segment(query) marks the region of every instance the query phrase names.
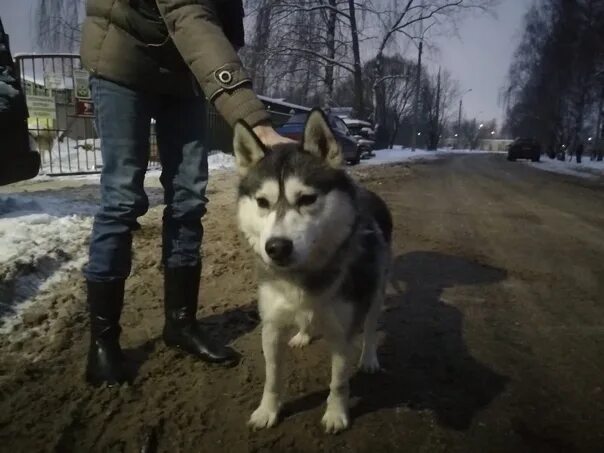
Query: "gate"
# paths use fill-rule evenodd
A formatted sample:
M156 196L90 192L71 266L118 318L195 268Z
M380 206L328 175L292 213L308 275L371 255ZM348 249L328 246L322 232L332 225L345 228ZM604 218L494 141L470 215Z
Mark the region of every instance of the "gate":
M79 55L67 53L53 54L19 54L15 56L17 70L25 93L30 116L28 123L30 136L41 156L41 164L40 173L51 176L87 174L99 173L103 165L99 141L94 125L94 105L91 98L88 81L88 73L83 69ZM232 129L216 111L212 105L206 102L205 137L205 147L211 152L218 150L232 154ZM310 110L308 108L287 103L280 100L260 96L276 125L283 124L293 113ZM151 124L149 169L160 168L154 120Z
M87 70L82 67L79 55L56 53L54 54L17 54L15 58L18 74L25 93L29 112L28 127L31 141L40 153L41 159L40 173L51 176L92 174L99 173L103 164L100 149L100 142L94 126L94 106L90 94ZM148 169L160 168L155 135L155 128L152 123L150 141L150 155Z
M98 141L93 124L93 108L88 91L87 80L83 80L86 74L82 70L79 56L72 54L20 54L15 57L18 73L25 93L30 116L28 126L31 139L35 144L41 156L41 173L52 175L83 174L99 172L102 162Z

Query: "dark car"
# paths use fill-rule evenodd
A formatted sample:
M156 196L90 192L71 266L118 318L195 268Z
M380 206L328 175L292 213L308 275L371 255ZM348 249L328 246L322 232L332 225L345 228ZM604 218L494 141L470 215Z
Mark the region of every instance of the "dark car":
M15 65L10 52L8 35L4 31L1 20L0 21L0 185L7 184L31 178L37 175L40 167L40 155L32 149L31 137L28 132L27 123L28 113L24 93L15 71Z
M373 152L375 144L375 135L371 123L356 119L345 117L347 118L342 118L349 130L354 139L355 138L360 149L362 158L369 158L375 155Z
M508 160L513 161L520 159L529 159L537 163L540 159L541 151L541 145L535 139L529 138L516 138L508 148Z
M351 164L358 164L361 158L361 150L358 145L357 141L351 134L343 120L337 116L328 114L327 117L336 139L342 148L344 159ZM294 115L283 125L277 129L277 132L282 135L298 141L301 141L306 120L309 113L300 113Z

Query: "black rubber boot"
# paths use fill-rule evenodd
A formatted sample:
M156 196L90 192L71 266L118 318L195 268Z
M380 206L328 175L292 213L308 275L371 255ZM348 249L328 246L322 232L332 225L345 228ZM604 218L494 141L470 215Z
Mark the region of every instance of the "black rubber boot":
M164 268L165 320L163 335L165 343L170 347L182 350L210 363L220 363L230 366L234 365L238 362L239 356L233 349L223 345L215 344L203 331L197 322L196 315L200 281L201 265L196 266L169 268Z
M121 384L129 380L125 367L125 360L119 342L119 338L121 331L119 321L123 305L124 295L124 281L104 282L95 282L87 281L87 300L90 317L90 331L91 335L86 372L86 380L91 384L97 386L104 384L111 386Z

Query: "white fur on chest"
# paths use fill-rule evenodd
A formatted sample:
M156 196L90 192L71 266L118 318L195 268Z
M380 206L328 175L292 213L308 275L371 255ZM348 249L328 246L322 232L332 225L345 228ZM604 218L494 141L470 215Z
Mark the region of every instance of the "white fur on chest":
M325 291L318 295L310 294L302 288L285 280L275 280L268 282L262 282L259 286L259 309L261 317L264 323L273 323L282 327L295 326L301 329L311 328L314 333L327 334L346 331L350 327L353 317L352 305L334 294L336 291Z

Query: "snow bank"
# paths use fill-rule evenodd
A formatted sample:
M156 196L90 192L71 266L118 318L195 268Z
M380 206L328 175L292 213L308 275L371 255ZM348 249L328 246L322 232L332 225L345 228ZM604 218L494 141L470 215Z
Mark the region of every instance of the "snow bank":
M374 150L374 156L369 159L361 161L361 165L381 165L391 163L398 163L416 160L427 160L436 158L437 156L435 152L430 152L423 150L416 149L415 151L405 148L396 148L392 149Z
M487 151L475 150L455 150L447 148L439 149L436 151L429 151L421 149L417 149L413 151L409 148L395 147L392 149L384 149L374 151L375 156L369 159L361 161L361 165L381 165L391 163L396 163L407 162L417 160L429 160L436 159L445 155L456 154L481 154L488 153Z
M597 179L604 176L604 161L593 161L584 158L580 164L575 161L571 162L565 161L553 160L542 157L541 162L527 162L528 165L543 170L556 173L570 175L583 178L592 179Z
M212 151L208 158L208 165L210 171L216 170L220 170L235 169L235 159L233 155L224 153L220 151Z
M96 209L96 205L44 195L28 196L18 194L0 195L0 333L8 333L21 319L21 315L26 308L34 304L37 296L42 294L56 283L64 279L68 272L81 268L87 258L87 243L92 223L92 216Z
M103 163L100 151L100 143L99 139L74 140L66 138L61 142L55 140L50 151L41 151L41 167L38 179L46 179L49 174L85 172L100 172ZM208 158L209 171L231 169L235 167L235 161L234 156L216 150L211 152ZM68 177L72 179L98 180L98 173L92 173L88 175L66 175L61 177ZM156 163L150 163L148 175L161 174L161 166Z
M98 207L98 202L89 202L75 201L69 196L62 196L58 195L36 194L0 194L0 334L11 332L13 327L21 322L23 312L29 307L36 304L37 298L52 290L52 286L66 278L69 272L81 269L87 259L88 241L92 225L92 218ZM235 165L234 157L220 152L212 152L208 160L210 171L232 169ZM76 179L99 180L99 174L78 176L63 176L58 179ZM162 171L150 170L148 176L158 176ZM41 175L39 179L49 179L49 176ZM70 142L71 149L75 151L74 142Z
M41 161L42 159L41 173L46 174L69 172L87 172L98 171L102 166L102 158L100 150L100 139L90 139L76 140L69 138L65 138L62 140L54 139L50 151L46 150L41 152Z

